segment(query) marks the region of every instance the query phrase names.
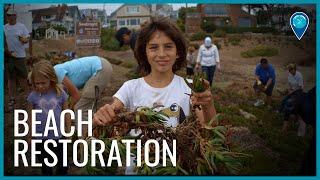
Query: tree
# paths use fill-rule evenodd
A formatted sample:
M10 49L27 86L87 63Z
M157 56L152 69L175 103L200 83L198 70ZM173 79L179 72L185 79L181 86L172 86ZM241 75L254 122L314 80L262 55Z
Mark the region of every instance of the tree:
M64 26L60 25L56 25L52 27L60 33L62 31L64 31L66 34L67 30Z
M178 16L177 24L182 31L185 31L185 24L186 14L189 13L193 12L197 12L197 8L195 7L182 7L179 9Z
M185 23L186 14L189 13L193 12L197 12L197 8L195 7L190 7L184 8L186 7L182 7L179 9L178 18L179 19L181 19L183 23L184 21Z
M214 22L206 19L203 19L203 20L201 24L201 29L208 33L213 33L216 29L216 25L213 23Z

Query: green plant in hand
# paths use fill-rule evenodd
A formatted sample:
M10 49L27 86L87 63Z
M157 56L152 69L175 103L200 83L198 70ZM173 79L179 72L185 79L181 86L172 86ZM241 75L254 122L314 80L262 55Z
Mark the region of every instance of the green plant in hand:
M184 79L187 85L191 88L192 92L193 94L193 92L198 93L204 92L206 90L205 81L204 83L205 75L206 74L200 73L196 73L193 78L192 83L189 83L187 79ZM199 105L195 105L195 106L192 107L194 108L198 108L199 110L201 109Z
M193 92L200 93L205 91L206 89L204 81L205 77L206 76L202 73L199 73L195 74L193 78L193 82L191 83L189 83L185 78L185 81L190 88L191 88Z

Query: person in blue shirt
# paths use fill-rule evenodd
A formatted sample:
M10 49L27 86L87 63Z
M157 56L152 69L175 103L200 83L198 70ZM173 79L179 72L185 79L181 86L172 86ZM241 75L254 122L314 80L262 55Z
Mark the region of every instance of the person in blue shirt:
M99 90L99 95L103 91L109 82L110 82L113 69L110 63L105 59L101 57L95 56L89 56L75 59L54 66L55 72L58 78L58 82L62 84L71 98L71 103L70 107L76 111L78 110L82 110L82 119L85 120L88 118L88 110L92 109L93 105L95 101L95 87L98 86ZM79 90L82 89L81 96Z
M261 92L265 93L267 97L266 96L266 101L267 105L271 105L272 97L272 93L275 83L276 76L274 67L270 64L269 64L267 59L266 58L262 58L260 61L260 63L256 66L255 73L255 78L256 80L253 87L259 98L261 93ZM257 102L253 105L257 106L265 104L264 103L264 101L258 98Z

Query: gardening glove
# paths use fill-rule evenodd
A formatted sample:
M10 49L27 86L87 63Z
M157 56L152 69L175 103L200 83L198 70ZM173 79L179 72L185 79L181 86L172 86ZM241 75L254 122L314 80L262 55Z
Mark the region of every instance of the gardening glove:
M257 82L257 86L258 84L260 86L262 83L259 79Z

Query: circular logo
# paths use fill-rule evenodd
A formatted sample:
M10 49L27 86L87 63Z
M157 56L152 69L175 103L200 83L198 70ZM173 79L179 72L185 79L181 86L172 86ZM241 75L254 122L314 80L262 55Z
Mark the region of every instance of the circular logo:
M307 19L302 15L295 15L297 16L293 17L293 25L297 28L304 28L307 24Z

